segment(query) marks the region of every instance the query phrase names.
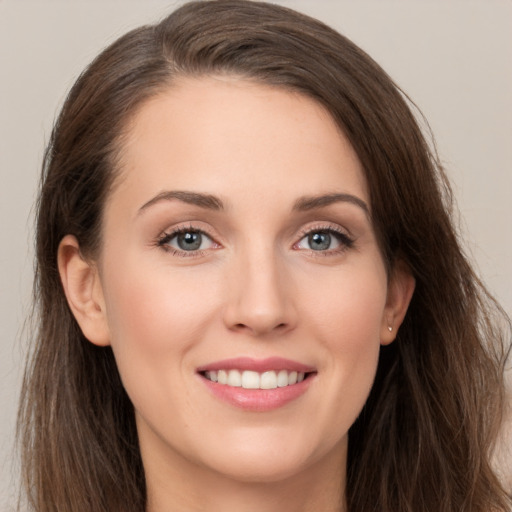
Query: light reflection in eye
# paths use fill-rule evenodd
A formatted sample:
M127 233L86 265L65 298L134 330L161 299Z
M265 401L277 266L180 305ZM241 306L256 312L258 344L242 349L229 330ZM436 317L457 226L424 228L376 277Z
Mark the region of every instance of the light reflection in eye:
M353 240L349 238L346 234L338 232L333 229L323 229L319 230L317 229L309 232L297 243L296 247L299 249L304 249L318 252L335 251L351 247L353 244Z
M170 233L164 234L157 244L160 246L170 248L181 251L189 252L205 250L214 247L215 244L211 238L202 231L194 229L179 229Z

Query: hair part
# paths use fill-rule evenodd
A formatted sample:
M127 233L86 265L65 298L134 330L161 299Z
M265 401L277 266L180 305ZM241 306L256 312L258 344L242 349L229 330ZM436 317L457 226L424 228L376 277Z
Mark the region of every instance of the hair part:
M144 472L139 452L133 407L121 383L111 348L96 347L85 339L67 305L57 269L57 248L65 234L76 236L84 257L95 258L101 248L102 210L120 172L124 136L131 120L144 102L172 86L181 77L231 75L310 96L327 109L353 146L363 166L369 188L372 219L387 268L392 271L397 260L408 266L417 283L408 314L394 344L382 348L376 380L363 412L350 430L346 496L349 512L454 512L505 512L510 504L490 464L502 414L504 399L503 371L510 339L506 317L473 272L460 247L451 217L452 195L440 161L424 137L403 93L373 60L349 40L317 20L276 5L238 0L216 0L186 4L160 23L133 30L104 50L78 79L69 94L56 123L45 155L37 211L35 301L38 325L31 362L27 367L19 417L25 483L29 504L39 512L144 511L146 499Z

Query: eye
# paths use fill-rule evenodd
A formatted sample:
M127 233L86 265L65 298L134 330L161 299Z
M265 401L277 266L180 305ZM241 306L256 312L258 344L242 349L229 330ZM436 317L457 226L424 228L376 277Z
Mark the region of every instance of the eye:
M319 252L336 252L352 246L354 241L346 235L331 228L328 229L317 229L309 231L295 246L298 249L304 249Z
M172 232L164 234L162 238L158 241L158 245L163 247L166 249L173 249L180 252L193 252L206 250L216 246L215 242L205 233L203 231L195 229L180 229Z

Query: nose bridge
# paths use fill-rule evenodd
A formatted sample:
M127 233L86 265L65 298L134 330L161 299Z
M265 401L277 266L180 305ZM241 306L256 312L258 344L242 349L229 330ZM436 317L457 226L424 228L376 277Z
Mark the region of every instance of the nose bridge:
M256 244L254 240L249 240L236 253L233 273L230 280L229 302L226 311L226 320L229 327L233 329L242 329L258 335L264 334L276 330L285 331L294 325L294 318L290 292L290 287L283 264L274 246L268 241Z

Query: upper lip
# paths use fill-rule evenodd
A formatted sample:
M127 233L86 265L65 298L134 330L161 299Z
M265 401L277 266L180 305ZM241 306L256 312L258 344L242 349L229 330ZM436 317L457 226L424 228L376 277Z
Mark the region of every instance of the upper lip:
M213 362L196 368L198 372L214 371L235 369L245 371L254 371L260 373L267 371L277 371L284 370L308 373L316 371L314 367L295 361L289 359L278 357L272 357L261 359L256 359L248 357L237 357Z

